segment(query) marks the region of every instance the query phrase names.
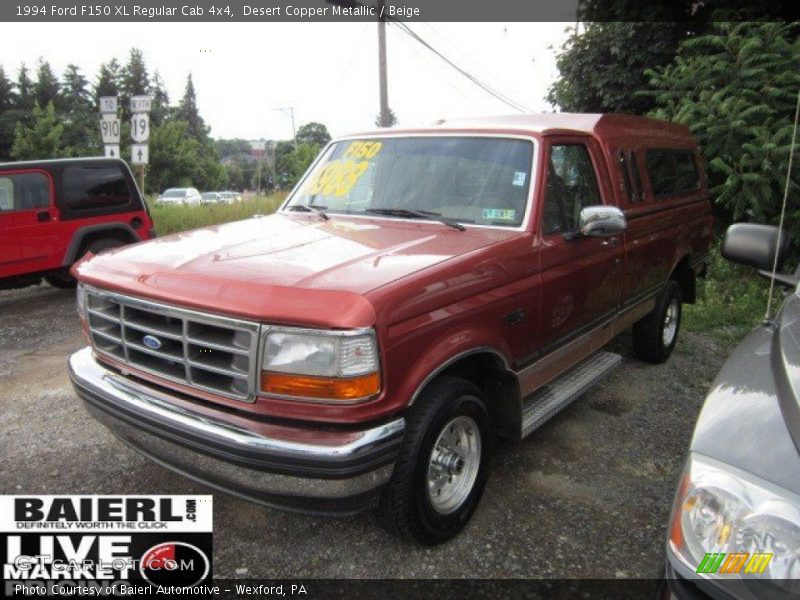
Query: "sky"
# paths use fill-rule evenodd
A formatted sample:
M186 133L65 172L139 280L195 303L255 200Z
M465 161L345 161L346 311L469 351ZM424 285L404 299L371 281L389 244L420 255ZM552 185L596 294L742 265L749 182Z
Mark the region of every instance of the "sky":
M115 23L27 24L8 25L0 38L0 62L13 80L22 61L33 70L39 58L49 61L59 77L68 63L75 63L92 83L101 64L115 57L125 64L131 46L142 50L150 73L158 69L174 105L182 97L188 73L192 73L199 110L215 138L286 139L292 136L291 119L280 108L293 107L297 127L309 121L323 122L334 136L373 128L378 108L377 25L373 23ZM553 110L544 98L557 73L554 57L567 35L565 23L409 23L412 29L449 59L499 92L534 112ZM438 119L515 113L514 109L491 96L393 25L387 25L388 85L389 103L401 126L426 125Z

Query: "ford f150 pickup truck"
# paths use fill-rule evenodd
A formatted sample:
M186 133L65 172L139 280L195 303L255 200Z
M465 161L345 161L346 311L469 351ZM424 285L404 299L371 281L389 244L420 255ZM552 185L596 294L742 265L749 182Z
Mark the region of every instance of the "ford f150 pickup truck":
M477 507L488 475L493 435L524 439L618 364L621 356L601 350L613 337L632 326L635 354L655 364L668 358L677 340L682 302L694 301L696 277L704 273L712 231L709 197L696 145L686 127L641 117L556 114L445 122L426 129L381 131L341 138L327 145L275 215L172 235L87 258L76 265L79 316L91 345L68 359L72 382L91 413L130 446L168 468L215 487L261 503L297 511L350 513L376 505L388 527L422 544L443 543L461 530Z

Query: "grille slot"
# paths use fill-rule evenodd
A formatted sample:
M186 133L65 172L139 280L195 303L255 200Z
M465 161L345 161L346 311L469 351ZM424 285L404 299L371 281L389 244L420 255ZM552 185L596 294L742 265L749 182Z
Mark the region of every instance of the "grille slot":
M174 307L87 287L86 296L89 329L95 350L138 369L199 389L246 401L253 401L256 395L258 324Z

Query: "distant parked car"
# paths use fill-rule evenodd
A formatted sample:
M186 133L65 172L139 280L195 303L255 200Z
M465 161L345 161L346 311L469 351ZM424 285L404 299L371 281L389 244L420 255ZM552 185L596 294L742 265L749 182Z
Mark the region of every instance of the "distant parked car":
M201 204L205 205L212 204L219 204L226 203L227 201L220 192L205 192L201 194Z
M797 598L800 588L800 396L800 268L792 273L777 271L774 280L788 291L777 315L752 330L727 359L706 398L691 441L686 467L680 482L668 531L666 574L672 599ZM777 226L742 223L729 226L722 245L722 256L733 262L752 266L767 278L787 253L788 237L785 232L779 237Z
M233 191L223 191L221 193L228 203L238 202L242 202L242 196L240 193Z
M157 202L163 204L181 204L196 205L201 203L201 196L199 192L196 188L169 188L157 198Z
M60 288L75 286L75 281L68 272L71 265L87 253L97 254L101 251L154 237L153 224L145 204L126 163L119 159L93 158L77 158L0 164L0 289L16 288L39 284L43 278L50 284Z

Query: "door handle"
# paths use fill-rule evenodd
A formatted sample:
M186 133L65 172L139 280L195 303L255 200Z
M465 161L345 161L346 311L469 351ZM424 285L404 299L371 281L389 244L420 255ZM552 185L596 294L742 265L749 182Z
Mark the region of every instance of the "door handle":
M37 214L37 221L40 222L46 222L50 221L51 217L49 211L38 211Z
M619 240L620 241L618 237L612 237L602 241L601 244L603 246L611 247L615 247L619 244Z

